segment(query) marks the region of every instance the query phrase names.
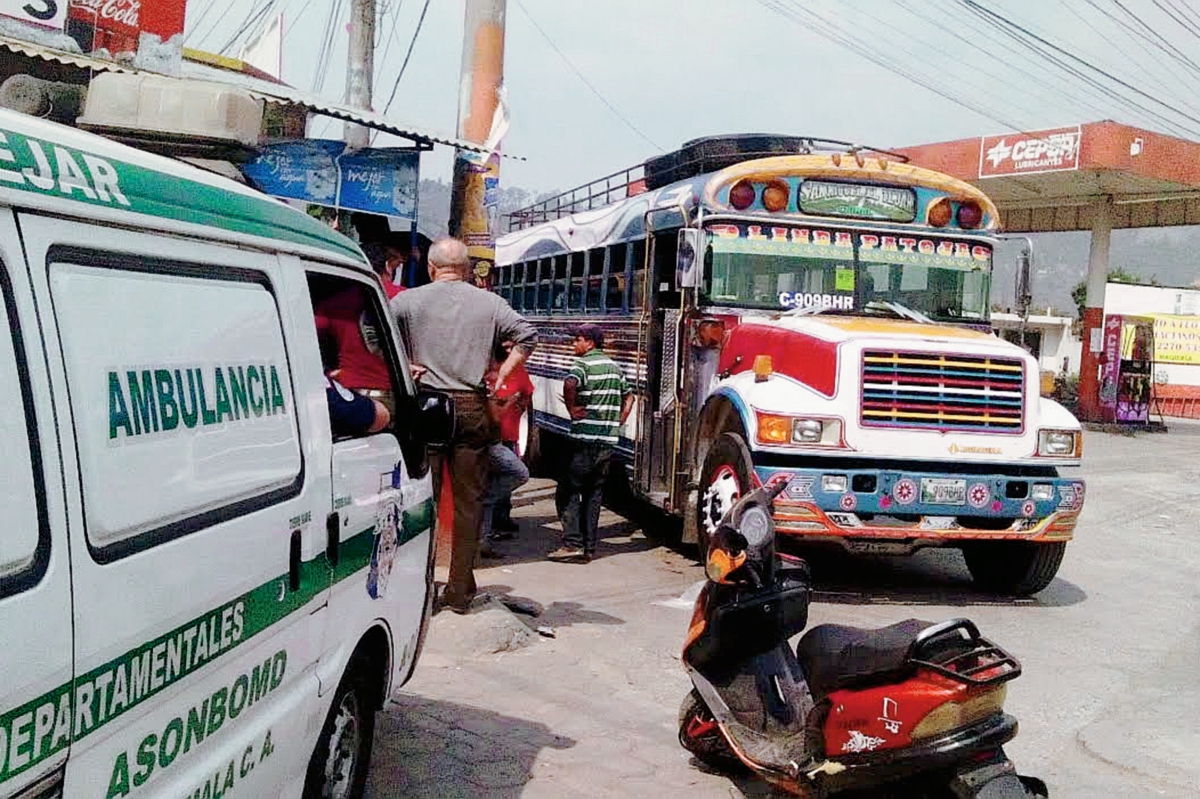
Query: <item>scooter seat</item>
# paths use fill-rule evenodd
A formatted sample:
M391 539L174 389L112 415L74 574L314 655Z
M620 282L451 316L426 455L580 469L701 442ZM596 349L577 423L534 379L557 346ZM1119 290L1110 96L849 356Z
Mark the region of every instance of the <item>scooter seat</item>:
M868 629L828 624L813 627L803 636L797 646L797 655L815 701L819 701L835 690L884 681L900 677L914 668L909 661L910 650L919 633L933 625L929 622L910 619L883 628Z

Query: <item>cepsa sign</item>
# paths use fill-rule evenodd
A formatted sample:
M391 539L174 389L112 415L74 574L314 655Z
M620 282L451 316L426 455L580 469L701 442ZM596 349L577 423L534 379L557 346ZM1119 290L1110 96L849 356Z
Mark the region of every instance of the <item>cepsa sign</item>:
M66 22L68 0L0 0L0 15L11 17L30 23L62 30Z
M981 140L979 177L983 178L1043 172L1078 170L1081 134L1080 125L1075 127L984 137Z

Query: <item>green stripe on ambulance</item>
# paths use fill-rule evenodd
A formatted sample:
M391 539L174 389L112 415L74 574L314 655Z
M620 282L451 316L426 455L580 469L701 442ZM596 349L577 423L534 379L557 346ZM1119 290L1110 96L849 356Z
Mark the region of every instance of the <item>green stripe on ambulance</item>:
M318 248L363 262L363 257L353 242L320 222L281 203L246 191L222 188L165 171L100 156L61 144L42 140L8 129L0 129L0 187L50 196L182 222L209 226L232 232Z
M290 591L286 574L272 580L79 676L74 680L0 715L0 785L56 754L200 669L307 605L332 582L336 584L363 572L370 565L375 531L372 527L340 543L338 568L332 572L325 553L301 565L300 591ZM431 529L434 518L434 504L429 498L402 516L398 546ZM223 703L226 718L233 692L241 681L240 675L222 697L210 696L206 735L214 717L212 702ZM282 678L287 656L283 649L271 658L272 674ZM247 675L246 689L258 686L258 698L262 697L263 671ZM174 760L174 737L167 740L167 760ZM203 702L198 708L182 709L180 719L195 709L198 717L203 714ZM115 775L117 795L121 795L122 780ZM198 727L192 734L193 744L199 744Z

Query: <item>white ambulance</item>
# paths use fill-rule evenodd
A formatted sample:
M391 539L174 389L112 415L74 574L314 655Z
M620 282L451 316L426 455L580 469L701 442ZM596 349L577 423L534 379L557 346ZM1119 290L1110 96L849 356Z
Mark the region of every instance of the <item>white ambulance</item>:
M432 603L432 500L425 445L449 436L451 413L446 397L416 390L378 283L356 245L311 218L229 180L59 125L0 111L0 302L9 325L0 339L0 572L0 797L171 797L175 799L352 796L361 794L370 755L375 711L415 668ZM396 408L391 427L373 435L343 439L332 434L315 307L346 291L360 297L366 342L387 361Z

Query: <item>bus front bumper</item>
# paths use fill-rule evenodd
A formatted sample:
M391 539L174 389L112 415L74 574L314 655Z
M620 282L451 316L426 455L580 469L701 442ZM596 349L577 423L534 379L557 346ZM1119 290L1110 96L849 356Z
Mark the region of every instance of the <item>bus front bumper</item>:
M813 539L837 539L850 548L902 552L955 540L986 539L995 540L1062 541L1071 539L1085 497L1085 485L1082 480L1043 476L1030 477L1001 474L968 474L897 469L818 469L757 466L756 473L763 485L787 484L775 502L775 521L779 534Z

